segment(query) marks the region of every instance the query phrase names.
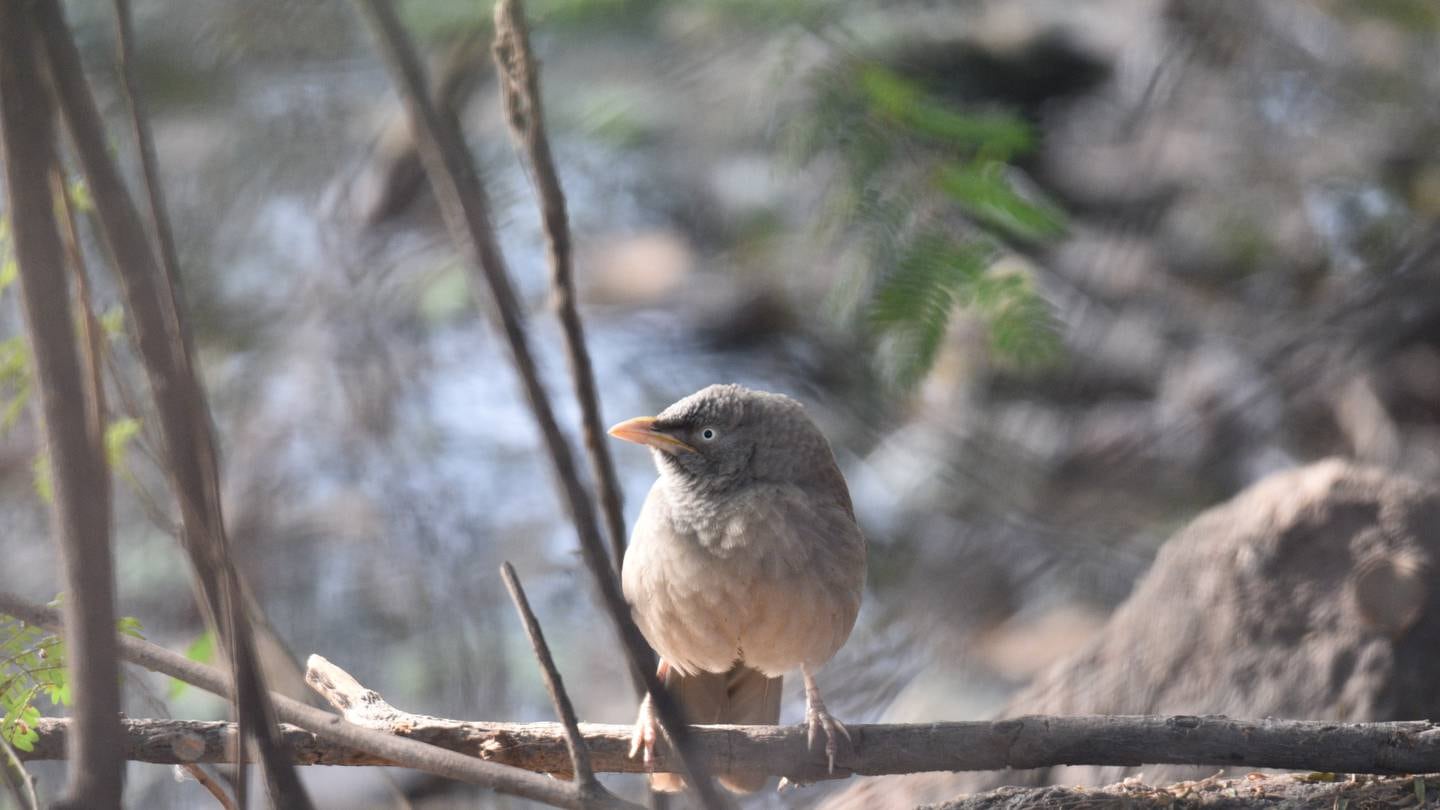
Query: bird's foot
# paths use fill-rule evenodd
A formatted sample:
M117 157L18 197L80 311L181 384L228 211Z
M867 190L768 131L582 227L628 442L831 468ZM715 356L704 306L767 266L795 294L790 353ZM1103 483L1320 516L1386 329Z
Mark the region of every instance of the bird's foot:
M835 760L839 745L839 737L843 735L848 745L854 743L847 728L829 713L817 690L806 687L806 708L807 744L810 749L814 749L818 732L823 732L825 737L825 748L829 773L833 774L835 770Z
M646 695L642 700L634 727L632 732L630 749L628 755L633 760L639 753L648 769L652 765L654 758L654 750L658 732L656 720L649 695Z

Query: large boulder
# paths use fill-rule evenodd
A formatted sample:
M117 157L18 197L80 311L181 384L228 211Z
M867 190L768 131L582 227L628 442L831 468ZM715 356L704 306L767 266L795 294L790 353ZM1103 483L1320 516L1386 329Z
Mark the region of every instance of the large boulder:
M1204 512L1163 546L1152 568L1092 643L1039 676L1011 700L1001 714L1219 714L1247 718L1274 717L1352 721L1440 718L1440 602L1430 574L1440 558L1440 489L1333 460L1270 476L1228 502ZM1002 785L1109 784L1134 774L1130 769L1085 767L991 774L931 774L867 780L834 797L844 804L911 806ZM1144 768L1145 778L1153 784L1211 775L1215 769Z

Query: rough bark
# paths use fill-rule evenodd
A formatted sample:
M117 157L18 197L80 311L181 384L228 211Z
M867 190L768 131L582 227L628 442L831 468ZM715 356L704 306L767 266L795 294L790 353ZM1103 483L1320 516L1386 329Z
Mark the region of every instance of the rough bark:
M0 131L3 137L7 194L21 293L39 398L53 494L52 521L63 564L65 590L65 635L77 730L70 753L74 761L62 806L118 809L123 785L123 762L118 755L120 699L116 650L113 563L110 541L110 483L94 390L87 394L74 330L66 268L49 177L56 163L53 101L43 84L27 4L13 0L0 4Z

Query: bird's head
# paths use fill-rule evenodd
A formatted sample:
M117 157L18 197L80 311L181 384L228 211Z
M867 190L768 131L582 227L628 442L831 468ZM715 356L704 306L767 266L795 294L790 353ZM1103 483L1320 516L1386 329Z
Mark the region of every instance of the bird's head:
M827 441L797 401L783 395L751 390L735 384L711 385L673 404L654 417L638 417L613 426L608 433L614 437L649 446L661 474L687 486L716 492L736 489L758 481L801 484L818 470L835 464Z

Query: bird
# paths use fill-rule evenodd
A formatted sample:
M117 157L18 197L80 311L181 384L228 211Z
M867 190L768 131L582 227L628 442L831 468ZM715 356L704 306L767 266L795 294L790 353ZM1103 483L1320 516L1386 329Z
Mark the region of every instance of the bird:
M729 384L711 385L676 402L656 415L633 418L611 427L610 436L649 447L659 474L637 518L622 566L622 589L641 632L660 658L657 674L690 723L779 724L782 676L798 668L804 682L806 738L811 749L823 734L828 765L833 774L840 736L850 733L828 712L813 674L845 644L858 616L865 584L867 548L845 480L827 439L795 398ZM648 695L642 702L632 738L631 754L651 762L657 730ZM721 774L720 782L737 793L757 791L769 777L749 773ZM656 790L679 790L684 784L678 775L657 773L650 780Z

